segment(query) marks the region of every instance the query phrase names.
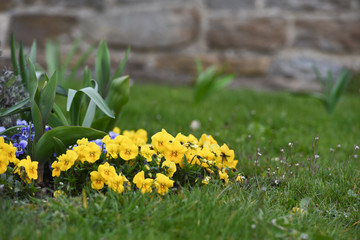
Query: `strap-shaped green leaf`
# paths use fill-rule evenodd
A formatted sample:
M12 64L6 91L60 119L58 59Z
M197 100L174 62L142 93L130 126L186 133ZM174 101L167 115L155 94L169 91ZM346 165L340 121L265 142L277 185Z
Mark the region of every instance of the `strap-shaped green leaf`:
M46 43L46 53L45 51L46 57L46 61L48 73L51 75L57 70L61 70L56 68L59 65L57 61L58 60L56 48L55 44L50 40L49 39Z
M64 153L65 153L67 149L66 148L65 144L58 138L54 136L52 136L52 140L54 141L54 151L55 149L54 154L55 152L57 156L59 156Z
M90 87L88 87L78 90L84 93L92 100L93 100L97 107L102 111L108 116L112 118L116 118L115 117L113 113L104 100L100 95L95 89Z
M31 99L27 98L14 105L13 106L6 109L0 109L0 117L3 117L15 114L26 110L21 108L30 102L30 100Z
M69 125L69 124L66 117L65 116L59 106L55 103L54 102L53 109L54 113L58 119L62 122L62 125Z
M40 138L43 134L45 129L44 127L42 118L40 110L38 106L35 101L31 101L30 103L31 111L31 115L34 126L35 132L34 143L36 143Z
M36 41L37 40L33 41L29 55L30 60L34 63L36 62L37 50L37 45Z
M82 101L84 93L71 89L70 88L68 94L67 111L71 111L70 112L71 125L80 125L80 114Z
M94 47L92 46L90 46L81 56L75 64L71 71L71 72L67 78L67 80L72 80L77 72L80 68L85 62L94 50Z
M100 129L105 130L103 131L107 132L113 129L120 116L120 114L124 105L128 102L130 89L130 83L129 76L123 76L112 81L109 93L107 98L106 99L106 103L107 101L109 107L113 110L115 117L116 118L110 119L108 120L106 124L104 123Z
M22 82L26 88L27 89L29 90L29 82L27 68L26 69L25 55L24 55L22 42L20 42L19 51L19 62L20 68L19 66L21 78Z
M70 111L71 105L76 93L77 93L77 91L73 89L69 89L68 92L67 103L66 110L69 111Z
M20 128L29 127L25 125L18 125L10 127L5 130L1 132L0 131L0 135L9 135L16 132L19 132Z
M56 114L52 113L49 117L46 124L52 127L53 128L63 126L66 124L63 124L62 120L59 119Z
M125 53L124 57L121 62L119 67L116 71L113 77L113 79L119 78L121 75L125 66L128 56L128 55L130 51L130 47L128 47L127 51Z
M30 98L31 100L35 99L35 95L37 90L38 90L38 80L36 75L35 68L31 60L29 59L28 58L29 65L28 70L29 68L28 82L28 86Z
M56 94L64 96L67 96L67 92L65 88L58 84L56 88Z
M84 119L82 125L84 127L91 127L91 125L93 121L95 116L96 106L95 102L91 99L88 106ZM93 81L95 85L94 88L96 92L98 90L98 86L96 81Z
M107 85L108 86L110 82L110 56L107 45L105 40L103 40L100 45L97 52L95 62L95 67L96 79L99 85L99 92L102 97L106 96Z
M46 84L42 91L41 91L39 99L39 106L41 113L43 124L46 125L46 122L50 115L51 111L52 111L55 100L57 83L57 76L56 72L55 72Z
M71 145L75 144L77 140L84 137L90 139L88 140L93 140L103 138L106 134L106 133L95 129L82 127L78 126L64 126L60 127L54 128L44 133L37 143L34 149L33 155L33 159L42 163L49 161L49 158L54 154L55 150L54 142L52 137L55 137L62 141L65 146L68 147Z
M11 50L11 58L14 71L15 76L18 76L20 73L20 68L17 60L16 51L14 36L13 32L12 34L11 32L10 42Z

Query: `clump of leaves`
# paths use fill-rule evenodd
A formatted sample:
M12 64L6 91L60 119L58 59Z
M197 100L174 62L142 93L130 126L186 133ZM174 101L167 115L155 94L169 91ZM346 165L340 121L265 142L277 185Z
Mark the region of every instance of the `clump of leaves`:
M227 87L235 78L234 74L225 74L223 69L218 70L215 66L211 66L204 70L201 61L197 60L196 62L197 72L197 76L195 84L194 93L194 98L195 104L199 104L201 102L210 95L221 89Z
M333 112L336 106L347 86L351 78L352 74L349 70L343 69L337 79L335 79L332 73L329 70L326 78L322 77L318 69L315 66L314 69L317 79L320 83L322 88L322 93L312 93L311 96L321 101L326 111L330 114Z

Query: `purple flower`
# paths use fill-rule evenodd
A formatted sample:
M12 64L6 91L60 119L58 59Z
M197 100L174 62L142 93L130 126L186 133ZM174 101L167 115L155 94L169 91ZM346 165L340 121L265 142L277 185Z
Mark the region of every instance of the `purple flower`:
M109 135L112 140L116 138L115 137L119 135L119 134L112 131L111 132L110 130Z
M24 140L22 140L18 143L14 143L13 146L17 148L17 150L15 154L16 154L16 157L19 157L19 155L23 154L28 144L28 142Z
M16 125L30 125L24 120L17 120Z

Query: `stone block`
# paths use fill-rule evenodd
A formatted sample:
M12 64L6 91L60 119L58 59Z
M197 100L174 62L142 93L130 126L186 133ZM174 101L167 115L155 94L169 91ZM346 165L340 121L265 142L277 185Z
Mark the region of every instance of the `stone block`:
M255 8L255 1L253 0L206 0L206 4L209 8L214 9L234 9L251 8Z
M284 46L286 39L286 24L284 20L280 18L262 18L242 19L242 20L231 17L224 18L219 18L211 19L209 29L207 33L207 42L210 48L217 49L244 49L256 51L262 51L267 52L275 50Z
M30 45L36 38L38 44L43 45L47 39L54 39L64 34L71 34L72 30L77 23L77 18L73 16L63 15L59 15L35 14L28 14L17 14L12 16L10 22L9 32L13 32L16 40L21 41L26 45Z
M175 54L163 54L156 58L155 67L157 70L161 70L173 72L187 74L191 75L196 76L197 72L196 67L196 60L200 60L204 69L212 65L219 67L221 66L218 58L214 55L197 55L195 56Z
M102 38L107 39L110 47L121 49L131 45L131 49L140 50L161 50L178 48L189 44L198 36L199 20L199 15L197 10L193 8L173 8L171 9L158 9L123 11L116 11L108 12L104 15L92 16L88 19L84 19L82 30L86 38L98 41Z
M104 0L58 0L40 0L42 4L50 6L62 6L70 8L92 8L98 10L103 10L106 4L106 1ZM25 3L29 2L29 0L25 0Z
M243 77L260 77L265 76L268 72L270 63L270 59L269 57L261 56L257 56L255 57L242 57L234 58L236 57L227 58L223 59L224 66L227 71L227 72L236 74L236 76Z
M354 53L360 53L360 19L354 20L339 20L300 20L295 23L296 31L296 36L294 42L294 47L303 48L319 49L321 50L339 53L345 52Z
M0 12L4 12L9 10L15 6L16 5L16 1L14 0L1 0L0 3Z
M301 54L297 53L286 56L281 56L273 60L270 67L270 76L274 78L278 77L286 79L294 80L311 83L316 81L316 75L314 69L315 66L320 73L321 77L326 77L329 71L335 76L339 75L344 66L340 61L323 56L318 56L307 53L305 54Z
M331 10L335 11L342 10L346 10L351 8L351 0L266 0L266 7L275 7L283 9L296 10L302 10L306 11L309 10L313 11L326 10Z

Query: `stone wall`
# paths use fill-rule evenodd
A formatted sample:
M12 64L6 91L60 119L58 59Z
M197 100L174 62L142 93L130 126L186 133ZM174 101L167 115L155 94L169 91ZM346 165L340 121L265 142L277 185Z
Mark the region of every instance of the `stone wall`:
M3 43L3 51L2 62L8 60L10 54L8 49L10 32L14 32L16 39L21 40L29 46L33 39L38 39L39 49L43 48L45 39L50 38L60 38L65 51L76 38L82 37L84 49L91 44L98 44L100 40L106 39L111 49L111 54L114 64L120 61L127 46L131 46L131 53L127 66L127 70L136 82L156 82L178 84L189 84L194 78L196 70L194 60L199 58L206 66L210 65L225 66L229 72L236 73L237 78L233 85L261 89L315 89L319 87L313 72L314 64L324 75L329 69L336 74L344 67L360 71L360 0L102 0L1 0L0 5L0 39Z

